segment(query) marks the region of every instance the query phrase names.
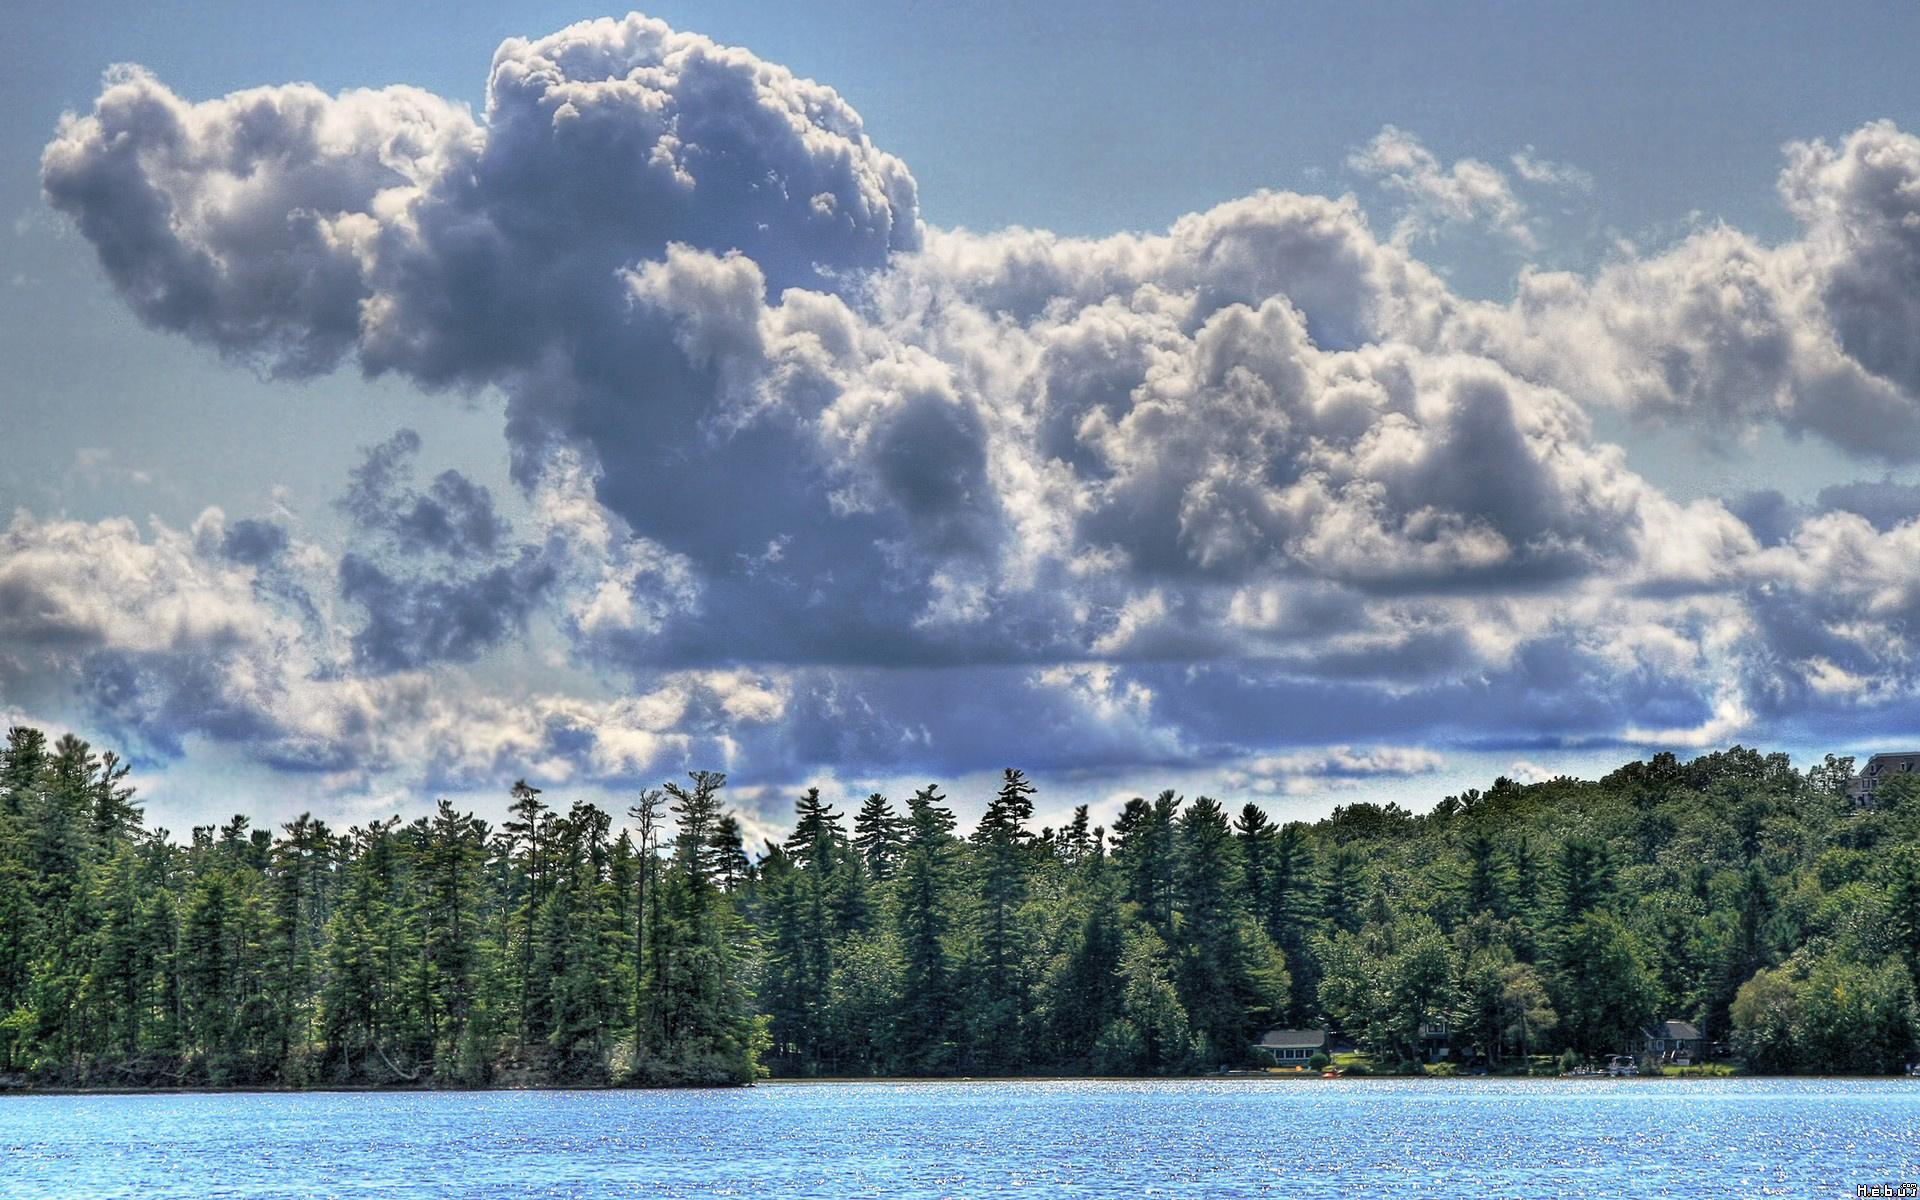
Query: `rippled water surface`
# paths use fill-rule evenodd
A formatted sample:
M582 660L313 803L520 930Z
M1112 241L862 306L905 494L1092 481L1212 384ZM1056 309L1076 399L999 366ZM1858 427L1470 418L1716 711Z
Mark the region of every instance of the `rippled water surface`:
M1156 1083L1082 1082L771 1085L733 1091L169 1095L0 1098L0 1197L601 1197L1362 1196L1855 1196L1860 1185L1920 1183L1920 1081L1268 1081L1224 1080Z

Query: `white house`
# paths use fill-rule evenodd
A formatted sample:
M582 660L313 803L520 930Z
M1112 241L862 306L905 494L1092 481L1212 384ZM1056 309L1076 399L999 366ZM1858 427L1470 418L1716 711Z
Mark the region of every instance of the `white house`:
M1293 1030L1276 1028L1267 1031L1255 1048L1268 1053L1280 1066L1306 1066L1314 1053L1328 1053L1329 1042L1327 1030Z

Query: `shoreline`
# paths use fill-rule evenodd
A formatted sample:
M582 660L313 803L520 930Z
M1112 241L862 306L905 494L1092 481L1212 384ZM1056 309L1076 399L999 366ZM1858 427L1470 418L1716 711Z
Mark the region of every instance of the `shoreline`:
M1186 1076L1103 1076L1085 1075L933 1077L785 1077L761 1079L749 1084L660 1087L600 1084L549 1084L470 1088L451 1087L361 1086L283 1087L260 1086L140 1088L0 1087L0 1101L15 1096L70 1096L374 1094L396 1095L537 1092L658 1092L852 1086L893 1086L1100 1083L1191 1083L1195 1082L1258 1083L1411 1083L1443 1086L1497 1082L1552 1084L1607 1082L1668 1084L1798 1080L1840 1082L1898 1081L1915 1079L1905 1075L1747 1074L1673 1076L1465 1075L1441 1076L1380 1074L1340 1076L1232 1073Z

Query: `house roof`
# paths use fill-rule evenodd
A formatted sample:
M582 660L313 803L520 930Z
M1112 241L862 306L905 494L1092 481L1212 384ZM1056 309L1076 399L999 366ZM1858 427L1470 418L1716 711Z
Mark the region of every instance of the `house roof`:
M1262 1048L1271 1049L1304 1048L1321 1048L1327 1043L1327 1032L1323 1030L1305 1030L1273 1029L1267 1031L1257 1045Z
M1690 1022L1675 1020L1671 1020L1645 1028L1646 1037L1673 1040L1704 1040L1704 1035Z
M1909 770L1913 769L1916 763L1920 763L1920 751L1902 751L1874 754L1868 761L1862 773L1869 775L1876 775L1892 769Z

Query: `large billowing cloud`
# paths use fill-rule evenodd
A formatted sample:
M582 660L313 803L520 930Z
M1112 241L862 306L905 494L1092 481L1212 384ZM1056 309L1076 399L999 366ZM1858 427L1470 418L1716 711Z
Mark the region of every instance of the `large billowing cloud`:
M876 266L918 239L913 181L899 161L872 148L855 113L831 91L746 54L636 17L577 26L537 42L508 41L495 56L484 125L462 108L405 86L329 97L309 86L266 87L190 105L140 68L117 69L90 116L68 121L44 156L45 191L96 245L113 281L142 318L293 375L325 371L355 352L369 371L401 370L429 383L492 382L500 371L537 366L544 353L602 330L617 268L658 253L670 242L749 252L779 284L818 283L838 272Z
M1854 455L1894 463L1920 461L1920 357L1910 337L1920 314L1920 140L1883 122L1863 127L1834 147L1822 142L1791 145L1779 192L1804 229L1800 239L1769 248L1724 225L1703 230L1662 255L1613 262L1588 279L1561 272L1527 274L1510 311L1469 314L1447 332L1447 343L1495 356L1523 374L1589 402L1617 406L1652 424L1694 428L1713 445L1742 441L1764 424L1777 423L1792 434L1813 434Z
M17 693L68 668L88 678L92 710L175 752L191 735L246 744L273 761L343 772L407 768L422 783L524 769L587 779L717 760L770 777L988 767L1225 764L1244 786L1434 770L1434 746L1723 739L1775 718L1885 710L1912 699L1918 505L1895 484L1832 491L1817 511L1763 496L1678 503L1634 473L1588 418L1601 405L1732 444L1764 422L1882 461L1920 457L1919 141L1887 125L1792 149L1781 188L1805 233L1773 248L1717 227L1652 257L1623 256L1588 276L1528 271L1511 305L1464 300L1414 255L1433 222L1479 222L1523 250L1535 239L1512 180L1475 159L1446 168L1408 134L1390 128L1352 160L1416 206L1392 235L1377 236L1355 200L1261 192L1182 219L1163 235L1074 240L1027 229L980 235L922 227L913 178L834 92L739 51L633 16L500 47L483 118L407 87L334 96L291 85L192 104L133 67L113 74L90 115L69 118L45 153L44 183L140 318L285 376L358 368L506 398L507 448L530 515L518 520L460 471L415 479L420 440L405 431L372 449L342 496L348 543L324 547L275 521L207 516L190 532L15 518L0 566L0 681ZM1520 155L1521 183L1564 187L1576 174Z

